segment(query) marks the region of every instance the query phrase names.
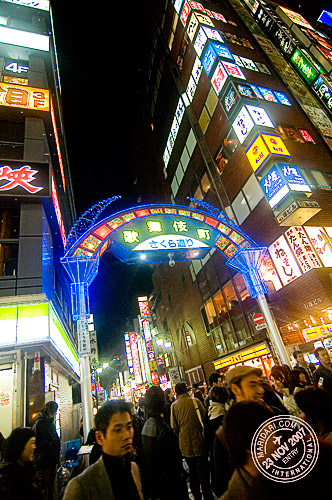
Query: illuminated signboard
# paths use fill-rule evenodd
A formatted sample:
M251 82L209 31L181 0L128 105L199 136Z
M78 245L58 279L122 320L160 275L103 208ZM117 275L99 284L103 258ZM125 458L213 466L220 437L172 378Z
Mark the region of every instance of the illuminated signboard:
M309 226L305 226L305 230L308 235L311 242L314 248L320 259L325 267L332 267L332 240L324 228L320 227Z
M232 82L230 82L228 86L227 86L222 98L221 99L221 103L226 116L231 116L231 115L235 110L237 108L237 104L240 102L240 98L239 94L234 86Z
M323 23L324 24L328 25L332 27L332 12L328 12L330 11L323 10L318 19L318 21Z
M40 111L49 111L49 91L45 89L40 89L32 87L22 87L2 82L0 84L0 105L14 107L37 110Z
M265 282L270 282L272 283L275 290L277 291L282 288L282 285L277 273L274 267L271 259L268 253L267 251L261 263L260 270L260 272Z
M303 78L305 79L307 83L312 84L318 75L318 71L314 67L310 61L304 56L300 49L296 48L292 55L290 60L295 67Z
M66 236L63 219L62 216L59 202L56 188L54 180L53 175L51 177L51 189L52 199L55 211L58 224L60 232L64 246L66 245Z
M279 7L287 16L292 22L296 24L305 28L307 28L314 31L314 29L306 20L302 15L298 13L283 7Z
M199 22L195 14L193 12L191 16L191 17L186 29L189 38L192 42L195 35L197 29L199 25Z
M138 385L142 384L142 376L139 358L138 348L137 347L136 340L136 336L135 332L130 332L129 335L130 344L132 355L134 373L136 384Z
M221 58L227 59L229 60L233 60L234 58L232 54L229 49L225 46L215 42L211 42L210 44L213 48L217 55Z
M285 181L280 174L279 170L277 166L273 166L264 177L260 180L260 184L264 192L264 194L271 208L274 208L290 191Z
M246 105L246 108L251 116L253 120L256 125L265 126L265 127L274 128L274 125L268 115L264 108L250 105Z
M49 164L43 163L26 163L18 161L10 161L5 164L0 162L0 195L19 196L27 196L48 197L51 195L50 190L50 181Z
M236 134L241 144L243 143L248 136L250 132L254 127L254 122L245 106L243 106L233 122L232 127Z
M224 42L224 41L221 35L218 30L206 26L203 28L206 34L209 39L218 41L222 43Z
M141 259L158 262L163 261L164 257L161 254L165 249L172 253L179 252L180 260L184 260L188 254L192 258L199 258L209 250L216 242L221 234L212 226L208 225L201 220L193 218L181 217L181 215L163 214L158 214L147 217L138 217L125 227L117 230L113 234L111 242L112 250L120 259L130 263Z
M311 244L309 239L304 230L301 226L296 227L291 227L287 230L285 234L290 246L303 273L307 272L314 268L322 267L316 254Z
M269 354L269 350L268 346L264 343L262 343L239 352L233 355L225 357L213 362L215 369L216 370L232 365L239 363L243 364L242 363L257 357Z
M228 62L224 61L223 64L229 76L246 80L246 78L243 72L240 67L236 64L232 62Z
M66 187L65 178L63 162L62 163L62 158L60 146L55 117L53 105L53 101L51 100L50 104L52 105L50 106L51 112L51 116L54 133L54 136L56 144L58 156L58 160L60 168L61 176L63 184L63 188L65 191Z
M139 308L140 310L140 314L142 318L149 318L151 314L150 313L149 303L148 302L147 297L138 297Z
M204 14L200 12L196 12L195 15L199 23L199 24L203 24L205 25L214 27L214 24L210 17L205 14Z
M312 192L310 187L304 178L299 169L296 165L282 164L279 163L278 165L282 172L286 180L289 187L292 191L308 192L308 193Z
M278 102L278 100L271 89L265 87L259 86L258 87L260 93L261 93L265 100L269 101L270 102Z
M211 71L215 61L217 57L217 55L212 45L210 44L209 43L202 59L202 64L207 74L208 75L209 75Z
M18 46L33 49L40 50L45 52L49 52L49 36L47 36L36 33L15 29L3 26L0 26L0 43Z
M304 338L306 342L310 342L318 339L323 337L325 335L331 335L332 333L332 324L327 324L329 325L322 325L320 326L303 329L302 332Z
M292 106L292 104L288 98L284 93L277 91L273 91L274 95L276 95L277 98L280 103L288 106Z
M182 6L183 0L175 0L174 4L174 8L177 13L178 15L180 11Z
M263 164L270 157L270 153L262 137L263 136L258 135L257 137L249 147L246 151L246 155L251 166L254 172L258 171Z
M131 368L133 367L132 355L131 351L129 335L127 332L124 336L127 362L128 367Z
M324 76L320 75L316 80L312 86L313 89L316 95L319 99L330 112L332 112L332 85Z
M206 42L207 42L208 38L202 26L198 31L197 34L196 39L194 43L194 48L198 56L200 57L202 53Z
M186 0L184 3L180 17L180 19L183 25L185 26L187 22L190 12L191 9L189 4Z
M269 248L269 252L281 280L284 286L290 283L298 278L302 275L301 271L289 246L284 235L280 236Z
M271 153L278 156L286 156L290 157L291 156L282 140L279 136L272 134L261 134L262 137Z
M29 69L29 65L28 61L21 61L9 59L5 59L4 66L4 70L5 72L14 73L15 75L19 75L28 73Z
M2 0L6 2L26 7L29 7L41 10L49 11L50 5L50 4L49 0L42 0L36 1L38 0L33 1L27 0Z
M218 95L219 95L227 79L227 74L221 62L219 62L211 79L211 82L213 87L217 94Z

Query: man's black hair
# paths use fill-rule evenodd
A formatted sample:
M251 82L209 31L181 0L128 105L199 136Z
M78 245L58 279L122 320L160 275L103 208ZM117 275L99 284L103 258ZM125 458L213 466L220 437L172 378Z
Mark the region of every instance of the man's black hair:
M295 350L292 354L295 360L297 360L298 355L303 353L301 352L303 351L297 350Z
M214 372L210 374L209 379L209 386L212 387L213 385L213 383L218 383L218 380L222 378L222 377L218 372Z
M181 395L187 393L187 386L185 382L178 382L175 386L175 392L177 395Z
M314 352L314 353L316 357L318 361L319 359L319 353L326 350L324 347L317 347Z
M119 413L123 413L127 412L132 419L132 412L130 404L126 401L122 400L112 400L114 401L109 401L104 404L98 411L95 417L95 429L102 432L104 436L105 435L111 419L114 414Z
M219 403L224 404L228 401L230 397L230 393L228 389L228 388L221 386L213 386L211 390L210 395L211 401Z
M147 413L149 417L155 415L159 415L163 413L165 408L165 395L163 390L158 386L151 386L147 391L145 395L145 401Z

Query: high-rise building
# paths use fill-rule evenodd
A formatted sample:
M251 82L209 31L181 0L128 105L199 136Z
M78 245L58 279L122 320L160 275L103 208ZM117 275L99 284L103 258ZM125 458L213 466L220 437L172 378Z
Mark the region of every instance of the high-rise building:
M166 188L172 203L187 205L190 197L219 208L260 245L269 247L261 271L268 291L267 298L288 353L300 348L309 357L317 344L331 347L332 319L331 269L332 265L331 153L332 145L332 38L329 26L320 22L313 25L282 3L256 0L235 0L208 2L176 0L148 2L154 33L148 76L148 102L152 133L159 150ZM262 368L268 373L277 356L256 301L250 295L243 277L225 266L225 258L215 250L202 261L178 264L172 269L166 264L158 265L154 274L154 292L150 306L161 333L171 334L188 383L206 378L213 370L224 370L237 363L249 362ZM226 256L231 258L235 248L228 233L221 249ZM138 187L145 178L138 174Z
M36 416L46 402L55 399L59 404L57 425L61 430L62 440L72 439L73 420L72 385L78 380L79 372L75 330L70 316L70 297L59 259L63 252L66 236L75 219L75 212L62 117L60 84L50 2L46 0L37 2L3 0L0 6L0 430L6 438L13 427L24 425L32 425Z

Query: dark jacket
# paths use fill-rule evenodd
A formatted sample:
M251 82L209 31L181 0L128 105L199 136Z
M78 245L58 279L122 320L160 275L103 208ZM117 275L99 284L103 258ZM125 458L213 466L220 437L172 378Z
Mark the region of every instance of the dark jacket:
M156 415L149 418L144 425L141 436L142 437L143 459L143 489L146 498L153 500L159 499L162 500L186 500L189 498L185 479L183 475L182 456L179 448L178 439L174 432L161 416Z
M298 369L300 371L305 375L307 382L309 385L313 384L314 380L313 379L313 373L315 372L316 368L316 366L312 363L307 364L307 367L304 367L300 365L297 363L294 367L294 369Z
M323 388L329 392L332 397L332 370L330 370L321 365L319 367L313 374L314 383L315 385ZM322 383L321 387L319 383L321 377L323 379Z
M4 463L0 465L0 496L1 500L42 500L42 495L35 482L34 477L32 464L28 464L23 467L16 463Z
M52 467L59 463L60 457L60 440L56 432L53 418L49 418L41 413L38 416L35 424L33 428L36 435L36 446L34 463L36 470L47 469Z

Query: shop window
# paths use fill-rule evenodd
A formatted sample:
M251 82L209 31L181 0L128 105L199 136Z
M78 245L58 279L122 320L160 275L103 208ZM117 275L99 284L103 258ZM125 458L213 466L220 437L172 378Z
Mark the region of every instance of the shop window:
M237 292L238 295L242 302L247 298L251 296L248 290L244 279L242 274L236 274L233 279L233 283Z
M226 302L228 309L230 310L234 308L239 305L239 304L235 290L231 281L229 281L222 289Z
M232 203L232 208L235 214L239 224L243 224L242 223L248 216L250 214L250 210L247 203L246 199L243 194L241 190Z
M0 276L17 276L18 254L18 243L4 243L0 241Z
M252 174L248 181L246 183L243 187L243 192L246 198L248 204L251 210L253 210L264 196L263 190L262 189L254 174Z
M233 328L232 324L229 320L221 325L222 332L225 343L226 344L227 352L232 351L238 348L239 346Z
M20 213L19 209L0 209L0 239L14 239L19 237Z
M236 334L240 346L243 346L247 344L252 342L252 339L244 317L243 315L239 315L233 319L233 324Z
M314 180L316 186L321 189L331 189L331 183L330 179L326 176L324 172L317 170L310 170L311 174Z

